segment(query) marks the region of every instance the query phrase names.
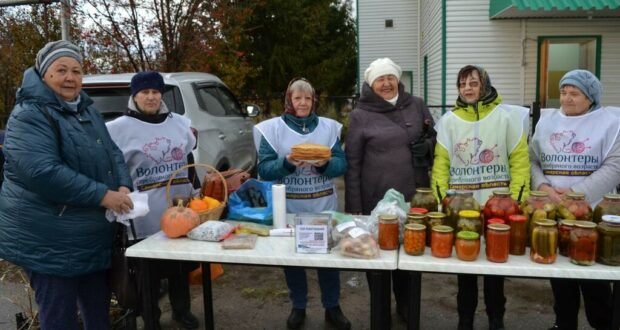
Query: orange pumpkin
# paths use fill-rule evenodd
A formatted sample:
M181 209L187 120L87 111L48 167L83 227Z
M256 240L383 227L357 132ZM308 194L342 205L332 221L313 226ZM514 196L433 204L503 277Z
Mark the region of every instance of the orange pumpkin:
M179 201L178 205L170 207L162 214L160 224L162 230L168 237L173 238L184 236L194 228L200 224L199 216L194 210L184 207L182 201Z
M193 198L190 202L188 206L189 206L189 208L197 212L201 212L206 211L210 208L210 206L208 202L202 199L198 198Z

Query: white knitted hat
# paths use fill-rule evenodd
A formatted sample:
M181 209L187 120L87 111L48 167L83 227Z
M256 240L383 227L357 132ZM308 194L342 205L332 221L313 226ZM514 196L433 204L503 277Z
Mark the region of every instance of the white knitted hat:
M365 71L364 76L365 81L371 86L376 79L381 76L386 75L394 75L400 81L402 71L399 65L398 65L388 58L379 58L372 62L369 66Z

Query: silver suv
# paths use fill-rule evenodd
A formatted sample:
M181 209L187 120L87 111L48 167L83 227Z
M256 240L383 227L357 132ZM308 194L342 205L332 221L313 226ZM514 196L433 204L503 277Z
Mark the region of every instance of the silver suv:
M251 172L255 172L256 154L252 135L253 121L250 117L254 117L261 111L257 106L251 105L242 107L233 94L219 78L211 74L190 72L181 72L177 73L162 73L166 87L162 99L171 111L185 116L191 120L193 130L197 135L197 148L193 151L196 163L210 164L220 170L225 170L229 168L241 168ZM125 112L130 94L130 82L134 73L120 74L88 75L83 78L83 89L94 101L94 105L103 115L106 120L111 120L121 115Z

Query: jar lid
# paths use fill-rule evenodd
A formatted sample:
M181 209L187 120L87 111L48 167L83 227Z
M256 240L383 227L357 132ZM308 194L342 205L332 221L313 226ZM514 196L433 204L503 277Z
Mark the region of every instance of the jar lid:
M473 192L472 191L464 190L458 190L454 193L457 195L464 196L473 196Z
M480 217L480 213L479 211L471 210L463 210L459 212L459 216L461 217L470 218L476 218Z
M528 219L523 215L514 214L509 216L509 221L520 222L525 221Z
M565 219L561 219L560 222L561 225L568 226L574 226L577 220Z
M425 230L426 228L426 226L421 224L407 224L403 227L406 229L411 230L417 230L417 231L421 230Z
M606 222L613 224L620 224L620 216L614 215L603 215L602 218L603 221Z
M585 197L585 193L579 192L568 192L570 193L566 193L566 196L573 199L584 199Z
M492 191L493 195L498 196L510 196L511 194L510 190L506 189L502 189L500 190L494 190Z
M535 221L535 224L547 227L554 226L556 225L556 222L554 220L546 219L543 219Z
M550 195L546 192L542 191L530 191L530 196L539 197L546 197Z
M469 231L460 231L459 233L458 231L457 237L458 239L471 240L475 240L479 239L479 235L477 232Z
M426 215L421 213L410 213L407 215L407 219L417 219L422 220L426 219Z
M508 231L510 230L510 226L509 225L496 223L497 224L490 224L486 227L490 230L501 231Z
M505 220L504 219L496 218L492 218L487 221L488 224L505 224Z
M430 212L426 214L427 217L432 218L445 218L446 216L446 214L442 212Z
M596 224L593 222L589 221L585 221L577 220L579 221L575 221L575 227L592 229L596 227Z
M453 228L449 226L441 225L436 225L438 226L433 226L432 229L433 231L446 233L453 232Z
M456 190L452 189L448 189L446 192L446 196L451 196L456 194Z
M425 208L417 207L413 207L409 209L409 213L415 213L424 214L428 213L428 210Z
M620 194L619 194L607 193L609 194L605 194L604 197L605 199L609 199L620 200Z
M386 214L381 214L383 215L379 215L379 220L388 221L388 222L397 221L398 219L396 215Z
M428 187L418 187L417 189L416 187L416 192L428 193L432 193L432 188Z

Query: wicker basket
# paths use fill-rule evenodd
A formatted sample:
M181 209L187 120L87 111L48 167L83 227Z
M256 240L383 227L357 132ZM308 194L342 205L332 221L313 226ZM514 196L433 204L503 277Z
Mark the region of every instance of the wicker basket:
M226 180L223 176L218 170L211 166L206 164L190 164L182 167L173 172L170 178L167 183L166 188L166 199L169 206L173 206L173 202L170 196L171 185L175 178L177 174L186 170L192 167L202 167L207 169L207 172L211 172L215 173L219 176L223 183L224 191L224 200L220 202L220 206L207 210L208 211L197 212L200 219L200 224L208 220L219 220L221 216L227 205L228 197L228 192Z

